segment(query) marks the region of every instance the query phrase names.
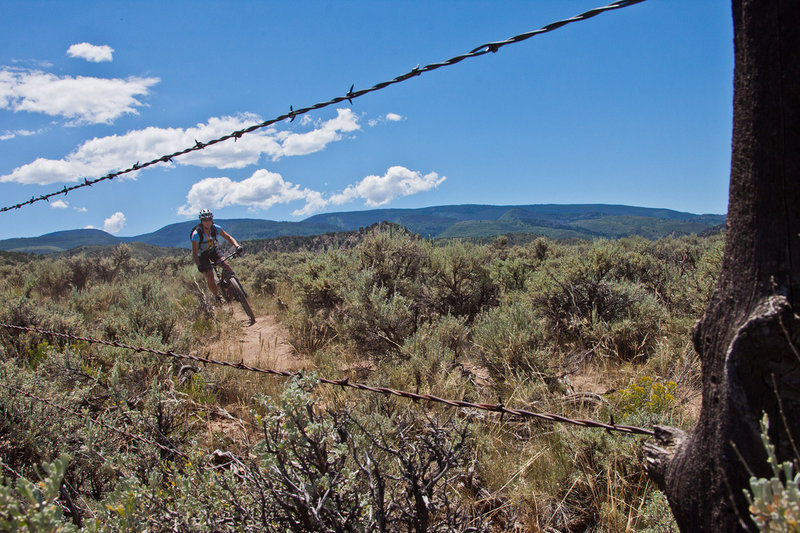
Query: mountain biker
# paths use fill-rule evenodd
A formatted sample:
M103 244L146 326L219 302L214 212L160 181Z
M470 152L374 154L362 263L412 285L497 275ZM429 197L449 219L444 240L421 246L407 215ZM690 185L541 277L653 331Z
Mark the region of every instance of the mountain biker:
M242 253L243 247L229 234L218 225L213 223L213 213L207 209L202 209L199 214L200 223L194 228L191 234L192 250L193 259L199 271L204 274L209 288L218 302L222 302L222 297L219 293L217 285L215 281L211 263L219 261L223 256L217 246L217 236L220 235L228 241L236 248L237 253ZM227 263L223 262L223 268L229 269Z

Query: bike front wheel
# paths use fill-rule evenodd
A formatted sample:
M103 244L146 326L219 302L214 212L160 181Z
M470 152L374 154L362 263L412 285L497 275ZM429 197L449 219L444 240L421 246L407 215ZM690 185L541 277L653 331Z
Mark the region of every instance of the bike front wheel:
M250 306L245 293L239 281L236 277L231 277L228 282L230 290L236 300L238 300L246 314L250 319L251 324L255 323L255 316Z

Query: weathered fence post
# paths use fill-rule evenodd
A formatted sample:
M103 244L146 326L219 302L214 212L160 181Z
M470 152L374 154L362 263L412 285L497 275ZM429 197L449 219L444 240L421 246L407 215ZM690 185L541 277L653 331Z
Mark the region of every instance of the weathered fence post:
M800 0L733 0L735 58L733 146L726 246L720 277L706 313L694 331L694 344L702 359L703 395L701 416L690 434L665 429L646 449L649 474L662 486L682 531L737 531L751 526L743 491L748 485L748 468L761 477L769 474L760 440L758 422L764 411L770 416L772 439L782 460L795 458L788 435L800 442L800 359L795 348L800 344L800 124Z

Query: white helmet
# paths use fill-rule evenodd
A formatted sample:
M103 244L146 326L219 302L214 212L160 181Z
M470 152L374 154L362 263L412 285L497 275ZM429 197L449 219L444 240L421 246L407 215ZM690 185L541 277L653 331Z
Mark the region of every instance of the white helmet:
M206 209L202 209L199 214L199 219L202 220L209 219L213 219L213 214L210 210Z

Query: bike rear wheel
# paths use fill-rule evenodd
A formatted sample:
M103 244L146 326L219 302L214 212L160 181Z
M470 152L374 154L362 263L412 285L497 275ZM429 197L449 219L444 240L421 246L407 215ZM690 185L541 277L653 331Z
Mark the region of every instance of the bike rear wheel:
M255 323L255 316L250 306L244 291L239 281L236 277L231 277L228 281L230 290L236 300L238 300L246 314L250 319L251 324Z

